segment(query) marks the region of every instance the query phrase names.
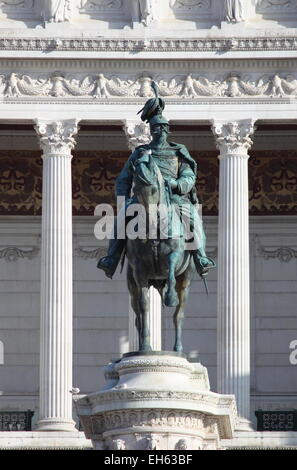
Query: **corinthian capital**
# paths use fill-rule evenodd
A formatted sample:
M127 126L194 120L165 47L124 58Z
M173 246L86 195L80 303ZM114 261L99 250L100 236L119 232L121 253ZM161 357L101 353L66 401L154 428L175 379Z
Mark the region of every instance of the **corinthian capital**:
M251 118L246 120L241 120L229 122L213 121L212 124L212 130L216 141L216 145L219 150L221 155L230 154L247 155L249 150L251 147L253 142L251 138L254 132L254 122Z
M78 122L75 118L70 120L49 122L45 121L35 120L35 129L39 138L39 142L40 146L45 154L70 154L72 149L75 147L76 142L74 137L78 131Z
M128 146L131 151L134 151L137 146L148 144L151 140L149 125L142 122L130 120L132 121L126 120L123 127L127 140Z

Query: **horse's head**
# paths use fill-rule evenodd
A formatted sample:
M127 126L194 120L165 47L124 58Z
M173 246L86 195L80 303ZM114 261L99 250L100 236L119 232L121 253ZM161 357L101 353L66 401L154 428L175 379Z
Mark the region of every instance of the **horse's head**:
M138 199L139 203L143 204L146 210L149 210L150 205L158 205L160 202L160 194L161 190L160 185L160 181L158 173L158 168L155 164L150 155L146 162L140 162L136 165L134 175L134 193Z

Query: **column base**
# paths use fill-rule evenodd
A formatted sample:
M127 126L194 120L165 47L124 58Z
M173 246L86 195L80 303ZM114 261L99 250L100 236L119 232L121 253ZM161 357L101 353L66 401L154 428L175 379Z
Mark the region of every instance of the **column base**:
M245 418L243 418L239 417L237 425L235 427L235 431L242 432L242 431L247 432L254 432L251 421Z
M75 422L72 420L53 418L44 418L46 419L39 420L37 424L37 431L58 431L73 432L78 430L75 427Z

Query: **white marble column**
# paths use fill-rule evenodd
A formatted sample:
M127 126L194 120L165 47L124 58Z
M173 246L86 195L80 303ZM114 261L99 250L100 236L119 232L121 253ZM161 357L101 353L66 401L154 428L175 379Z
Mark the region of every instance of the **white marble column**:
M73 289L72 254L72 210L71 151L75 145L74 137L78 131L77 120L71 120L56 122L46 122L37 120L35 127L43 153L43 183L41 273L41 313L40 336L40 400L38 430L47 431L75 431L74 422L72 418L72 337L73 333L72 318Z
M150 330L151 346L153 350L160 351L161 349L161 320L162 304L160 294L155 288L151 287L149 291L149 299L150 303L149 312L149 320ZM129 149L133 152L137 146L147 144L151 141L151 138L148 125L144 123L139 123L139 121L127 120L124 124L124 129ZM138 351L138 335L135 324L135 314L130 304L129 311L129 351Z
M254 131L253 120L242 120L234 122L213 122L213 132L216 139L216 145L220 152L219 207L218 248L218 314L217 337L217 392L227 394L235 394L236 398L241 428L247 426L250 418L250 296L249 273L249 204L248 181L248 151L252 144L251 136Z

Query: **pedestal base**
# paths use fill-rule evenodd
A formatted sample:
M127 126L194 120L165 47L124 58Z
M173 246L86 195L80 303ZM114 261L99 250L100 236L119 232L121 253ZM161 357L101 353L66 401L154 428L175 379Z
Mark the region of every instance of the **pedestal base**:
M210 392L207 371L203 366L190 364L184 357L164 352L159 354L135 355L124 356L122 360L107 366L105 375L107 382L105 389L79 399L76 403L81 421L87 438L92 440L94 448L98 450L184 450L221 449L221 439L231 439L237 418L235 400L233 395L221 395Z

